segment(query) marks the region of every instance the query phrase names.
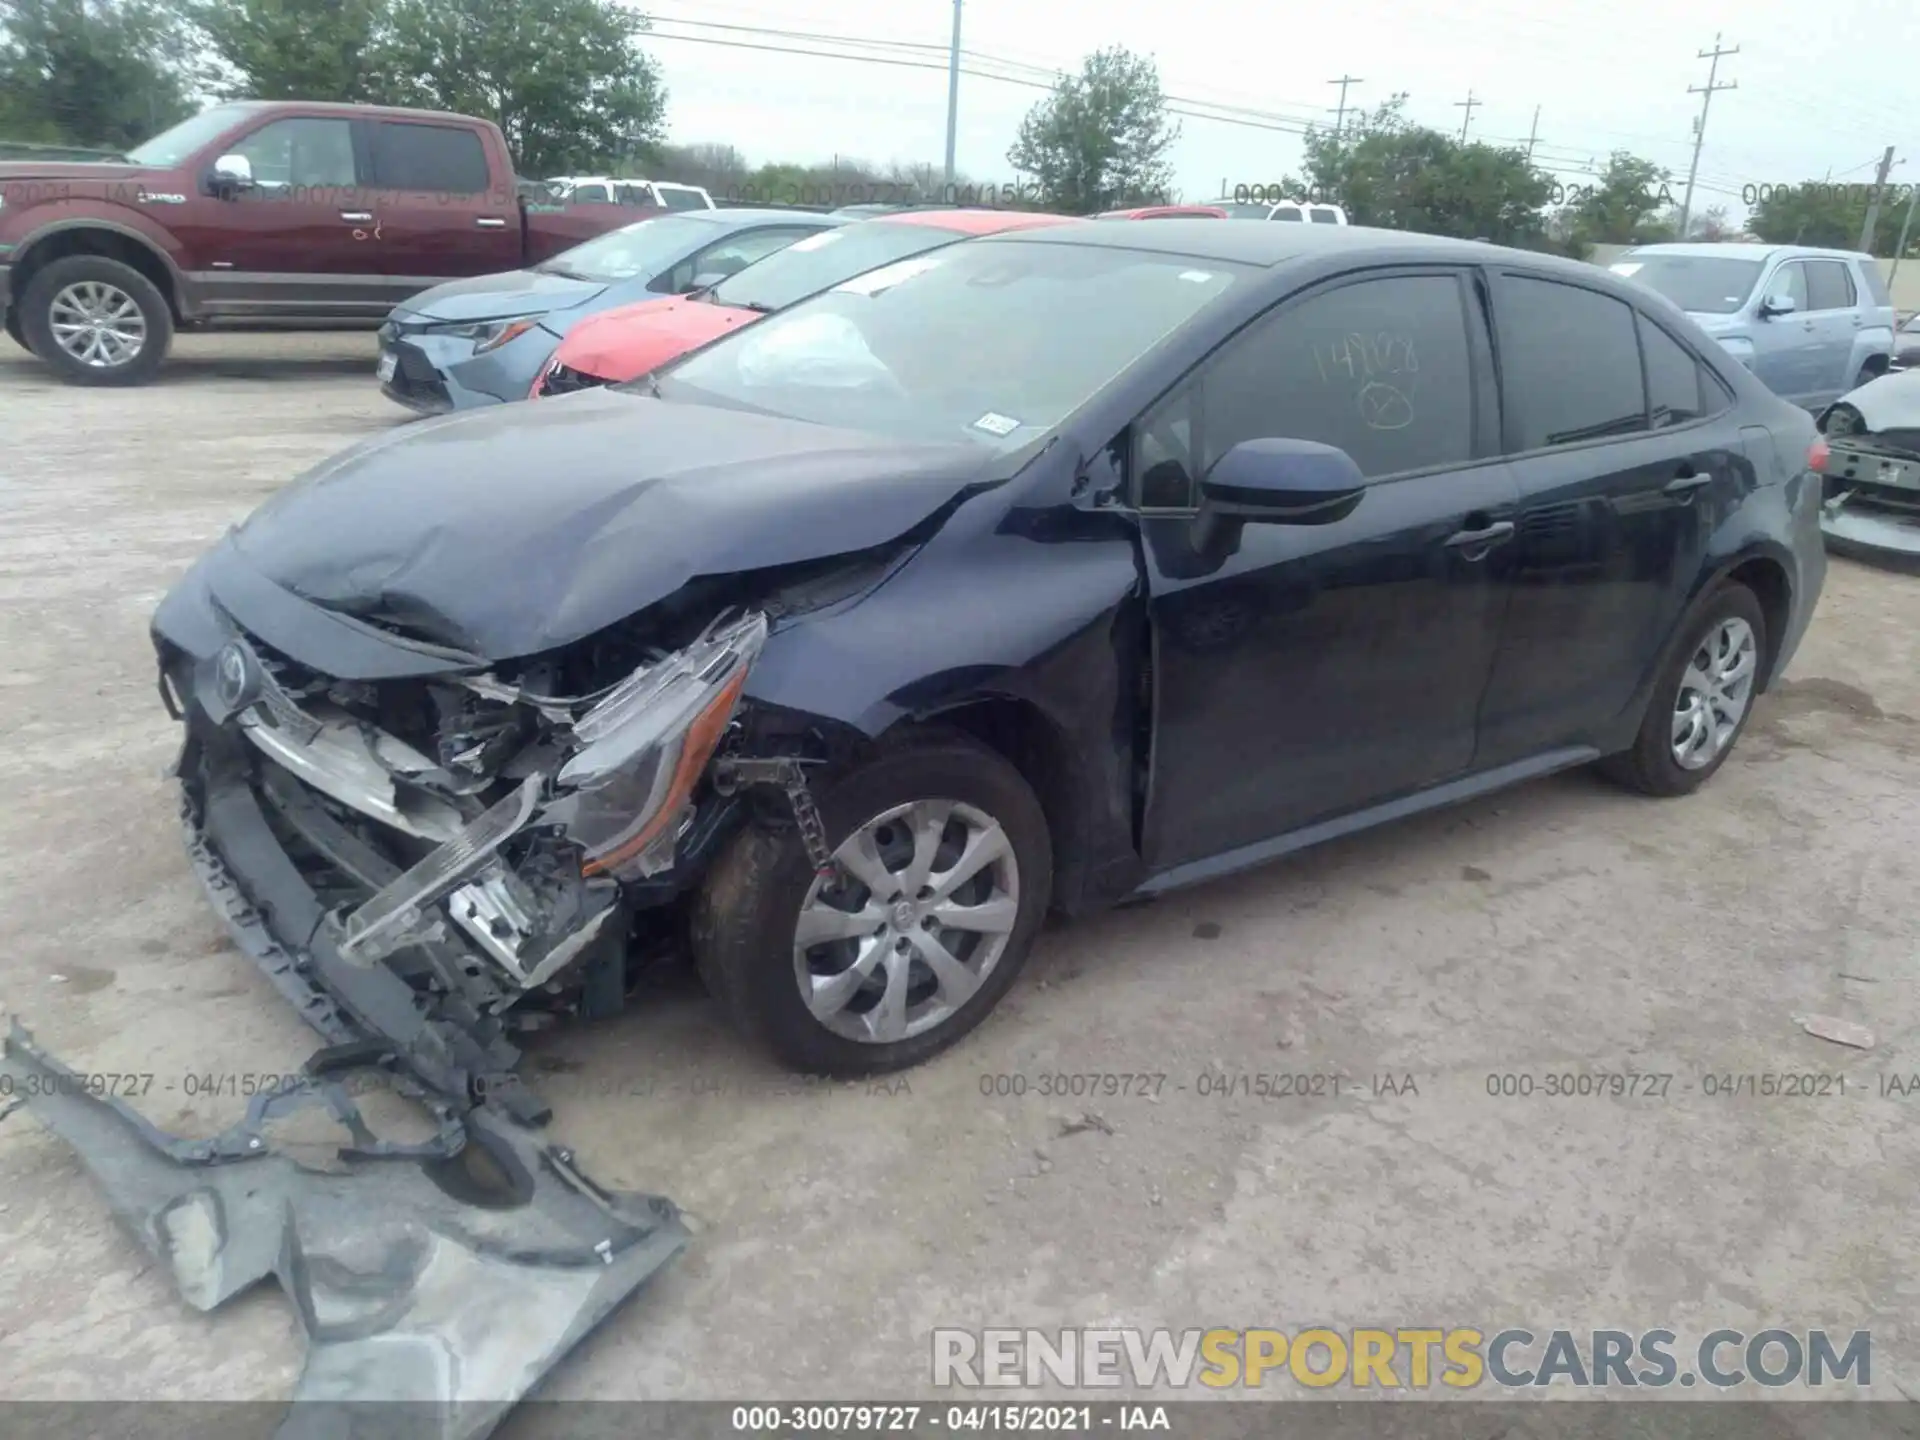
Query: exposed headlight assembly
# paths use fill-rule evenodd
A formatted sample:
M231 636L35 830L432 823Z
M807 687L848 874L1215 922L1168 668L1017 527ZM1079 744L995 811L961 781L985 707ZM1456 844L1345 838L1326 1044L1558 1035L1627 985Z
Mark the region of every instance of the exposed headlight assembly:
M657 874L673 865L677 838L694 789L732 719L751 666L767 639L766 615L756 612L723 624L717 623L686 648L623 681L574 723L571 731L581 747L555 777L556 796L541 818L559 824L584 853L583 872L629 880Z

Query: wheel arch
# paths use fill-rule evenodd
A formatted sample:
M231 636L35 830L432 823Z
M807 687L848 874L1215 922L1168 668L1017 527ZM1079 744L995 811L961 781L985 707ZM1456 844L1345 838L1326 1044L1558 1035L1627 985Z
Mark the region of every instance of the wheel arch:
M1727 583L1739 584L1751 591L1759 602L1766 627L1766 647L1757 689L1761 694L1770 689L1776 676L1776 666L1791 621L1794 595L1791 572L1781 558L1767 549L1755 548L1732 558L1720 568L1709 585L1703 588L1702 594Z
M165 300L176 324L192 315L192 306L184 279L170 256L146 234L115 222L93 218L78 218L53 222L30 235L19 247L12 262L12 289L17 303L35 273L54 261L78 255L91 255L127 264L153 283Z

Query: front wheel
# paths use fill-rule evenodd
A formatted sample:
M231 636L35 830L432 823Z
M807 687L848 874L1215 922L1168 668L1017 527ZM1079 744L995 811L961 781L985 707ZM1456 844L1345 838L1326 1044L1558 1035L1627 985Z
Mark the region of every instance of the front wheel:
M805 1073L845 1076L884 1073L920 1063L952 1045L977 1025L1015 982L1049 907L1053 855L1044 815L1029 786L1006 760L965 736L926 737L888 751L834 785L819 801L834 859L816 875L796 833L747 828L723 852L702 889L694 915L694 950L708 987L737 1026L765 1043L788 1065Z
M1750 715L1767 643L1766 621L1756 596L1742 584L1727 583L1714 592L1687 618L1681 640L1658 679L1633 748L1602 762L1601 770L1620 783L1651 796L1676 796L1697 790L1726 760Z
M32 275L21 298L21 323L28 349L53 367L69 383L91 386L135 385L149 381L161 366L173 335L172 317L164 296L143 274L121 262L94 255L75 255L53 261Z

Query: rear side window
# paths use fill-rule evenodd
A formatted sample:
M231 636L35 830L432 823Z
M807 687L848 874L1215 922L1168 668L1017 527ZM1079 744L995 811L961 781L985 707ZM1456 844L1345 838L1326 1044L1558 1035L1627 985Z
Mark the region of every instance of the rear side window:
M1722 385L1695 356L1659 326L1642 315L1638 318L1646 367L1646 382L1652 426L1656 429L1681 424L1719 412L1728 403Z
M1298 222L1303 220L1303 216L1299 208L1294 206L1280 206L1275 209L1270 218L1273 220Z
M1815 311L1849 309L1855 305L1857 296L1849 268L1844 262L1832 260L1815 260L1804 262L1807 274L1808 308Z
M489 174L486 156L478 134L470 129L407 122L379 121L374 127L372 151L376 188L454 194L480 194L489 188Z
M690 210L710 208L699 191L684 187L662 186L657 188L661 199L668 210Z
M569 197L570 201L577 203L607 203L610 199L607 186L595 183L576 186Z
M1337 224L1339 219L1337 212L1329 207L1315 207L1310 211L1311 219L1314 223Z
M1499 359L1509 427L1509 451L1521 452L1644 431L1648 425L1634 310L1622 300L1571 284L1508 275L1503 278L1498 297Z

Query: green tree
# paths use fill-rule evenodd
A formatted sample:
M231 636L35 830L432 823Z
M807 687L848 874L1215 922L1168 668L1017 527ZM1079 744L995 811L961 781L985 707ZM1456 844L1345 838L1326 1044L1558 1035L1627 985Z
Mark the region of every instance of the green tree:
M1172 182L1169 153L1181 130L1168 117L1154 62L1116 46L1088 55L1078 75L1061 77L1053 92L1030 109L1006 158L1016 170L1034 177L1041 201L1049 208L1085 213L1164 198Z
M1870 201L1870 188L1847 183L1810 180L1794 184L1760 186L1749 192L1755 196L1747 228L1762 241L1779 244L1799 244L1857 249ZM1874 255L1891 256L1897 244L1911 190L1905 186L1888 185L1870 243ZM1909 236L1909 254L1920 241L1920 225Z
M1338 131L1313 125L1303 139L1305 178L1283 184L1309 197L1322 197L1343 205L1353 223L1534 248L1549 248L1541 209L1551 196L1552 180L1531 166L1522 150L1472 142L1464 144L1449 135L1408 121L1405 112L1406 95L1401 92L1374 109L1355 112Z
M381 104L395 92L385 62L392 29L390 0L185 0L185 11L214 60L211 82L221 96L277 100L292 99Z
M1677 238L1678 203L1669 171L1626 151L1613 152L1604 171L1595 180L1568 185L1567 226L1575 236L1591 244L1633 244L1654 243Z
M523 174L537 176L588 171L654 155L663 137L666 94L655 65L638 49L638 37L649 27L645 17L611 0L392 0L390 41L382 47L378 66L397 101L486 117L500 126Z
M188 41L176 15L157 0L0 0L0 133L8 139L125 149L194 112L185 65Z

